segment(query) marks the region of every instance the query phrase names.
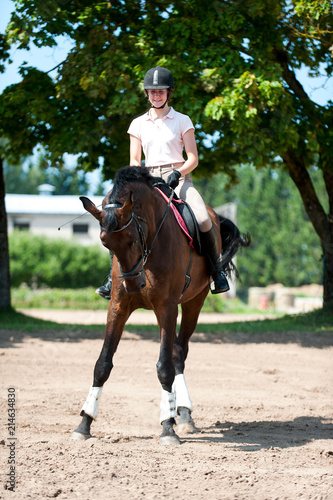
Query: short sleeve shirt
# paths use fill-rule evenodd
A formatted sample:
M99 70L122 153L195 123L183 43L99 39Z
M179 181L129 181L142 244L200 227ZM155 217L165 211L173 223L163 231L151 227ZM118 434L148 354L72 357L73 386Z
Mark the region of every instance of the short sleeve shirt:
M192 121L187 115L177 112L171 107L169 113L161 119L153 120L149 111L133 120L128 130L129 134L137 138L141 141L142 147L145 157L145 162L148 167L184 162L183 152L184 148L183 136L189 130L194 128Z

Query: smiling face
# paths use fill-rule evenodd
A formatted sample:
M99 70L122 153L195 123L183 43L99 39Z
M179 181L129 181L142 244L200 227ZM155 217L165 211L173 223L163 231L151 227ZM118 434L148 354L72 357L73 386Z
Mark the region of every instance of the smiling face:
M158 108L162 106L166 101L168 97L168 90L166 89L150 89L146 92L148 92L148 97L150 102L154 107Z

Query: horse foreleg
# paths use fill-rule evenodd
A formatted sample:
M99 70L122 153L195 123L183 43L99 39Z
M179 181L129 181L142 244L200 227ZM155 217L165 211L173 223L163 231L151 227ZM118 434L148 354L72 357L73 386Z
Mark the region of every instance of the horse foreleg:
M173 314L168 311L162 318L156 315L160 326L161 340L160 355L156 366L158 378L162 387L162 394L160 408L160 422L163 427L162 433L159 440L160 444L173 445L179 445L180 441L173 428L176 422L176 407L175 394L172 389L175 376L175 370L172 356L173 346L175 335L177 312L177 306L175 306L175 310Z
M195 425L191 415L193 408L186 382L184 374L185 363L188 353L189 345L189 341L196 327L200 311L208 292L204 289L200 294L190 301L186 303L182 304L182 319L179 334L175 342L173 357L176 373L173 389L176 395L176 408L178 417L177 422L177 431L180 433L194 433L199 431Z
M177 423L177 431L181 434L186 434L198 432L191 415L193 408L192 402L188 390L184 373L185 363L183 350L179 344L178 346L178 339L176 339L173 355L175 370L176 373L172 389L175 395L176 401Z
M109 314L104 343L98 359L95 365L94 372L93 383L90 389L86 400L80 413L82 417L82 421L72 434L72 439L80 440L84 440L91 437L90 431L92 422L97 418L101 396L104 384L109 377L113 366L113 356L117 349L128 314L123 315L112 313Z
M111 353L111 360L108 362L106 361L107 351L103 348L95 366L94 373L94 378L92 386L91 386L86 400L82 407L80 414L82 416L82 420L78 427L74 431L72 435L72 439L81 440L87 439L91 437L90 430L92 422L97 418L104 383L105 383L109 376L113 367L112 358L114 353Z

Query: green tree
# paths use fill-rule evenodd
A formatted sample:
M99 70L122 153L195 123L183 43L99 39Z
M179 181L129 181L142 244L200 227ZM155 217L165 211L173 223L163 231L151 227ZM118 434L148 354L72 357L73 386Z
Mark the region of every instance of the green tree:
M77 171L75 166L64 165L60 168L53 168L46 159L44 153L40 152L35 159L31 158L17 164L12 165L6 162L4 168L6 192L20 194L39 194L38 187L43 184L51 184L54 188L53 195L81 195L87 192L89 187L86 178L86 174L82 171Z
M29 155L37 143L44 145L53 165L62 164L64 152L78 155L78 165L85 170L97 168L102 158L104 175L109 179L117 169L128 162L128 139L126 131L132 117L144 110L145 104L142 82L146 69L158 63L168 66L175 75L177 90L174 102L177 109L190 115L195 123L202 173L211 174L223 171L230 175L231 185L236 179L236 166L251 161L257 167L284 167L299 190L306 211L322 246L325 264L324 283L324 305L333 308L333 232L332 103L321 107L311 100L296 77L295 71L305 65L313 77L321 71L331 77L333 66L330 50L333 44L333 10L329 0L247 0L202 2L195 0L169 2L162 0L152 2L122 1L55 0L51 2L38 2L34 0L16 0L16 10L7 28L7 37L0 37L0 59L8 59L8 44L17 44L18 49L26 49L32 41L38 46L54 46L56 35L67 35L74 43L66 59L58 68L58 77L55 81L47 74L25 65L21 68L22 82L5 89L0 97L0 135L4 139L0 148L1 159ZM307 169L316 165L322 175L330 203L327 212L315 189ZM0 223L3 224L3 205L0 205ZM4 189L0 184L0 201Z
M43 171L31 164L24 167L22 162L11 164L4 162L4 176L6 193L15 194L38 194L38 186L44 183L44 178Z
M333 44L333 16L332 1L305 1L254 0L204 3L195 1L177 2L169 5L168 16L163 17L152 4L149 28L145 31L146 41L154 46L155 51L181 78L184 104L183 109L193 109L202 130L212 135L212 148L203 158L201 164L211 171L222 167L232 169L237 165L251 161L257 168L273 167L285 169L297 187L309 218L321 244L324 262L324 306L333 309L333 167L332 163L333 135L332 125L333 103L321 106L312 101L297 78L295 71L303 66L307 67L310 75L326 74L330 78L333 70L332 48ZM329 203L325 211L324 200L315 189L308 169L316 165L322 177ZM203 107L204 117L199 116Z
M268 169L257 170L251 165L244 165L239 168L240 183L226 191L227 178L222 174L217 174L212 180L203 179L197 180L197 186L207 202L214 206L230 202L237 203L237 215L238 225L245 228L252 234L252 246L237 257L237 264L243 283L247 286L266 286L273 283L281 283L286 286L300 286L304 284L321 282L322 275L321 247L300 199L296 188L287 172ZM324 190L318 179L318 171L311 169L311 174L319 192Z

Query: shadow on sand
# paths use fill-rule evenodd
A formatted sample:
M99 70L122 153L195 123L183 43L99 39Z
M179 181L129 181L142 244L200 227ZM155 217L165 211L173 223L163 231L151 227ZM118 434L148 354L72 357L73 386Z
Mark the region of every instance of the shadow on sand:
M265 421L243 422L237 423L229 422L221 423L220 421L216 422L214 426L203 428L200 433L182 439L188 442L211 442L229 444L231 448L250 452L265 449L273 449L277 451L287 448L300 447L314 440L331 440L333 433L333 419L327 419L319 417L311 417L304 416L295 418L293 421ZM333 457L333 448L326 453Z
M319 331L309 324L309 328L305 331L282 329L276 320L264 320L262 321L246 321L234 323L219 323L211 324L199 323L192 337L190 342L221 344L231 343L236 344L274 343L279 344L296 343L304 347L326 348L333 345L333 326L331 331ZM98 339L103 342L105 330L105 325L89 325L61 324L31 317L18 312L12 311L5 321L0 321L0 348L11 348L28 338L38 339L53 342L79 342L83 340L93 340ZM159 329L157 325L137 325L129 323L125 327L123 334L122 341L131 340L145 340L160 343ZM266 323L263 331L263 323Z

